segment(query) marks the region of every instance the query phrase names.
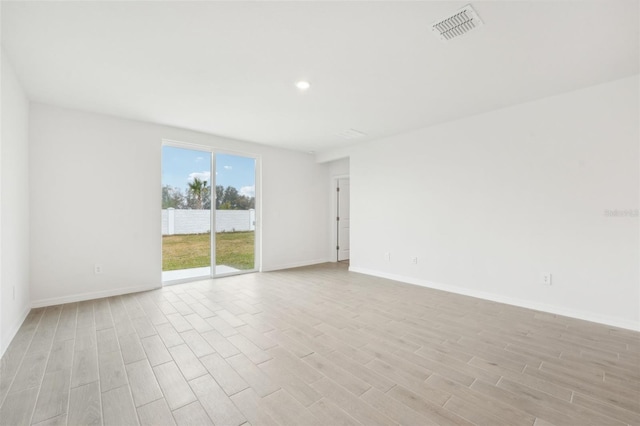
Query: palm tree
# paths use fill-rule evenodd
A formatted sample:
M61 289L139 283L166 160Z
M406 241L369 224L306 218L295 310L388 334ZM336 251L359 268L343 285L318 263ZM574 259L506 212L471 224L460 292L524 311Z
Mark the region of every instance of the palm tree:
M203 209L203 196L206 192L207 188L207 180L203 181L196 177L192 182L188 184L189 188L189 191L193 194L196 199L197 203L197 209Z

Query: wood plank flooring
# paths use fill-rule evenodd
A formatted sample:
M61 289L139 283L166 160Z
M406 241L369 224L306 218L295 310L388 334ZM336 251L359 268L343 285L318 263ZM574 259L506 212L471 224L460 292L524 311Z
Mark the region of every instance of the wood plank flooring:
M0 363L0 425L56 424L83 425L391 425L640 425L640 333L347 272L345 264L327 264L270 273L253 274L172 286L153 291L32 310Z

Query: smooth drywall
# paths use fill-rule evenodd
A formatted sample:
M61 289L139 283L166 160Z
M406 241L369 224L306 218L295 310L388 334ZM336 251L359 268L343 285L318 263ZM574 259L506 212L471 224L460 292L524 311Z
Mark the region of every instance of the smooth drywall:
M28 162L29 152L28 135L29 103L9 60L2 49L1 66L1 105L0 172L0 276L0 356L2 355L22 323L30 308L29 279L29 166Z
M636 76L533 102L508 108L361 145L350 152L351 197L351 264L352 270L633 329L640 329L639 222L639 80ZM541 274L552 274L552 286L541 284Z
M349 158L342 158L328 163L329 167L329 173L332 178L345 177L349 175Z
M30 120L31 162L31 253L32 299L36 306L158 287L161 283L161 150L163 139L194 144L260 157L262 180L258 222L262 225L262 270L271 270L327 261L328 229L326 223L328 166L316 163L311 155L263 146L170 127L69 110L40 104L32 104ZM103 274L94 275L94 264L102 265Z

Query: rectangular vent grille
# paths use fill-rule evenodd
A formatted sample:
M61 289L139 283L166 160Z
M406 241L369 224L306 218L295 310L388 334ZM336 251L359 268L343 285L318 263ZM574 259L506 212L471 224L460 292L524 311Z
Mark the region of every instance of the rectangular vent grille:
M349 129L338 133L337 132L337 136L339 136L345 139L355 139L360 138L366 136L366 134L357 130L353 129Z
M436 22L431 25L432 31L442 40L447 41L464 34L482 25L482 22L473 8L469 5L467 5L450 16Z

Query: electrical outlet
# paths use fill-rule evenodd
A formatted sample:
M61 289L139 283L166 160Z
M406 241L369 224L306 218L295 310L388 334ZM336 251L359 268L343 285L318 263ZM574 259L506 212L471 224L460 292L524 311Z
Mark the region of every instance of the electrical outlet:
M540 284L550 286L552 285L552 274L550 273L541 273L540 276Z
M390 252L386 252L384 256L385 260L389 262L391 261L391 256Z
M103 269L101 264L95 264L94 267L94 274L98 275L103 273Z
M417 264L418 262L418 258L416 257L412 257L411 260L412 264Z

